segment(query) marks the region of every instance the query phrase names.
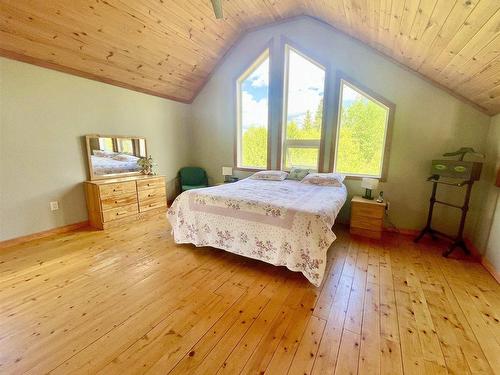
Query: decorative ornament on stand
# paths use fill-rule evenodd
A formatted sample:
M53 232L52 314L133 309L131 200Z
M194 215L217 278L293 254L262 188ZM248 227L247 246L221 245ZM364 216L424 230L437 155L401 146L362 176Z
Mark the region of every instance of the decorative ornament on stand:
M145 175L156 175L156 171L155 173L152 169L158 165L153 161L151 154L149 157L145 157L141 158L137 161L137 164L142 168L141 173Z

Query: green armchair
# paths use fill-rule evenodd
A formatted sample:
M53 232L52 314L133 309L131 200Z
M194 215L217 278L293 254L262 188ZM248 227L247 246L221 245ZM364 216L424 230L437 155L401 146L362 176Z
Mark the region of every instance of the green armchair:
M208 178L205 170L199 167L185 167L180 169L179 174L180 178L181 192L188 190L206 187L208 187Z

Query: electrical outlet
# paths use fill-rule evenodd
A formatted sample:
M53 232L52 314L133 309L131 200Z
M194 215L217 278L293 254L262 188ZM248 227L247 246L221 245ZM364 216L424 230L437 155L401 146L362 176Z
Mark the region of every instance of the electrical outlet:
M50 207L51 211L55 211L59 209L59 205L58 201L54 201L50 202Z
M386 212L389 212L390 208L390 202L388 201L386 201Z

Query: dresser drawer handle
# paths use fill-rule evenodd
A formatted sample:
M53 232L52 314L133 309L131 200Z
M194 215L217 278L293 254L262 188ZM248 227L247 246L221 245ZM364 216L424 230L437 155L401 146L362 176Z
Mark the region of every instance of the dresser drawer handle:
M154 194L148 194L148 197L150 197L154 196Z
M117 216L122 215L127 213L125 212L117 212L116 214Z
M116 199L114 203L117 204L118 202Z

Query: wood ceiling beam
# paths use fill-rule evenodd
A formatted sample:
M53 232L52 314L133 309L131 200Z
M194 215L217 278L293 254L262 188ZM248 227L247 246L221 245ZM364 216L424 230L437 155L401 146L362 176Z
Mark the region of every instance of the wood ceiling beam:
M210 0L193 0L181 2L174 0L54 0L39 1L21 0L0 0L0 48L2 55L166 98L189 102L196 96L221 60L242 35L256 28L304 15L314 18L359 41L438 86L489 114L500 113L500 105L497 100L498 66L500 59L500 3L496 0L348 0L327 1L307 0L223 0L224 19L215 20Z

